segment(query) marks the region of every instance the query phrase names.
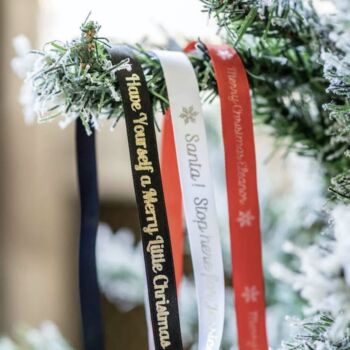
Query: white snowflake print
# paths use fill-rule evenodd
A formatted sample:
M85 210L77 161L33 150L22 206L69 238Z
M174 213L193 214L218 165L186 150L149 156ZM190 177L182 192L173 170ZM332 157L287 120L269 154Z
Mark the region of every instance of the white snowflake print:
M245 287L244 291L241 295L241 296L247 304L249 303L253 303L257 302L259 297L260 293L256 286L249 286Z
M251 210L246 210L248 211L240 211L238 215L237 221L239 224L241 228L246 227L251 227L255 218L253 214L252 215Z
M233 54L230 50L226 49L218 49L217 51L217 55L223 59L223 60L227 60L231 59L234 55Z
M196 120L196 115L197 117L199 113L196 111L195 111L193 106L189 106L188 108L184 107L182 108L182 112L179 117L183 119L186 125L187 124L193 121L193 124Z

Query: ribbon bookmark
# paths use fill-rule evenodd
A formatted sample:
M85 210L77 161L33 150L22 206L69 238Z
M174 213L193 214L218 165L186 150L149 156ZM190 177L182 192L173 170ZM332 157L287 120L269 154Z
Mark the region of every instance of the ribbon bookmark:
M256 164L252 114L248 80L244 66L235 50L227 45L206 45L214 67L221 104L221 113L225 160L231 244L233 275L233 281L238 332L239 350L268 350L265 315L265 300L259 213L259 205L257 185ZM194 48L193 42L188 49Z
M169 143L168 153L175 139L176 153L183 198L183 204L191 251L196 289L199 320L199 350L219 350L223 333L225 292L223 263L218 221L216 211L208 153L207 141L199 93L199 88L194 70L187 56L183 52L154 51L159 59L164 73L170 103L171 113L166 115L163 126L163 131L169 138L164 141ZM176 184L177 171L175 166L173 176ZM181 196L176 198L181 201ZM173 136L171 131L173 126Z
M153 111L151 102L142 68L129 49L120 46L111 48L111 56L113 64L117 64L127 58L131 66L130 70L120 70L116 72L122 99L125 116L131 162L134 185L139 214L146 272L149 302L155 348L157 350L182 350L182 346L175 278L171 246L162 186L155 131Z

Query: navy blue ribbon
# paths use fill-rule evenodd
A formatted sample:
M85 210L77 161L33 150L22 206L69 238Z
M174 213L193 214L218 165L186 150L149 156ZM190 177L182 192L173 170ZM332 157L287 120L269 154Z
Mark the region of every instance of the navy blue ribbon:
M84 127L79 118L76 125L76 138L77 160L81 210L81 222L79 252L79 285L84 347L85 350L104 350L104 337L100 295L97 277L96 260L96 241L99 218L99 202L97 176L95 144L95 135L88 136Z

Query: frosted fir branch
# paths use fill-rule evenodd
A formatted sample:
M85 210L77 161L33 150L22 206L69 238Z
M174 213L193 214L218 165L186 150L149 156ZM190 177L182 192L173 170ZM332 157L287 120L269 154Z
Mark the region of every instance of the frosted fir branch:
M86 127L87 134L91 133L91 127L98 129L101 122L105 119L118 116L118 110L114 106L120 103L120 97L115 88L116 84L115 72L120 69L131 69L126 60L117 65L112 65L108 52L108 40L99 36L100 27L96 22L86 21L81 27L81 37L65 43L54 41L47 44L43 51L31 51L30 55L37 57L31 71L27 72L26 84L31 84L32 92L35 102L35 112L39 123L51 121L57 118L63 118L60 126L65 126L79 117ZM14 67L19 66L20 58L12 62ZM27 58L22 56L22 61Z
M329 45L327 36L327 32L321 23L317 13L313 7L312 2L308 0L304 1L294 0L242 0L238 1L232 0L201 0L204 6L204 11L208 12L210 16L214 17L219 26L229 35L236 47L247 33L262 40L273 38L289 42L292 47L305 45L309 48L310 44L319 49L320 45ZM311 38L315 39L312 43L307 40Z
M339 153L344 155L346 160L350 158L349 142L350 138L350 42L350 22L348 14L344 10L348 4L345 0L333 0L338 11L337 15L326 19L329 23L334 21L335 25L329 36L332 41L337 48L337 52L326 50L322 52L321 57L324 67L324 74L326 78L330 83L327 92L330 96L331 102L324 105L326 111L328 111L331 119L336 121L330 129L330 134L332 134L334 143L339 144ZM350 195L350 173L348 169L332 178L330 190L337 195L336 196L342 200L349 201Z
M348 328L343 331L336 339L330 335L330 331L337 319L326 313L322 313L302 320L298 319L289 319L290 323L297 329L296 335L290 340L282 343L280 350L348 350L350 346L350 329Z
M37 328L22 328L17 331L14 340L9 337L4 337L0 338L0 350L49 350L74 350L63 337L60 333L58 329L52 322L46 321Z
M339 71L332 81L327 73L328 62L322 59L325 52L335 60L342 60L342 67L348 59L344 48L350 46L344 42L349 40L349 21L343 21L345 4L342 0L336 1L340 13L326 21L320 18L310 1L288 0L202 0L205 10L217 22L226 41L235 46L241 55L250 73L255 106L255 115L265 123L273 125L275 136L288 137L291 141L291 147L304 155L314 156L323 163L328 177L334 177L331 188L334 194L343 201L350 197L350 184L346 177L340 176L349 168L350 162L347 154L350 144L349 130L348 124L344 127L349 115L347 97L338 94L337 98L332 98L336 89L349 93L348 77ZM340 186L336 186L340 181L344 183Z
M291 140L290 147L303 155L312 156L321 161L326 173L326 177L330 178L330 191L341 201L349 202L350 196L350 132L349 121L350 109L349 105L350 87L349 61L350 55L350 25L344 11L348 3L341 0L334 1L340 11L326 22L320 19L310 1L280 0L244 0L240 1L224 0L202 0L205 10L215 19L227 41L239 51L249 72L255 107L255 116L273 127L275 137L286 137Z
M347 230L350 226L350 206L339 205L332 210L330 215L332 231L317 240L317 243L306 248L300 248L290 243L285 244L284 248L287 253L296 256L300 263L298 270L292 270L282 265L278 264L273 265L271 269L272 274L277 278L293 286L294 289L299 292L302 298L307 301L306 314L321 312L327 313L331 315L336 319L329 328L329 335L337 339L342 332L350 326L350 271L348 261L348 255L350 247L350 237Z

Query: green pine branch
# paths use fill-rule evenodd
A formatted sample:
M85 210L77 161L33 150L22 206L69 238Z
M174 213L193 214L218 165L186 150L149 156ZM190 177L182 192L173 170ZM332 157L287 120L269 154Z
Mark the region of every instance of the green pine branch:
M350 113L350 65L346 75L336 72L345 54L330 38L330 33L336 30L335 25L321 21L311 2L292 0L273 1L245 0L238 1L228 0L202 0L205 11L214 18L221 29L227 42L234 46L240 54L249 72L250 80L255 106L255 117L272 126L275 136L290 140L290 147L295 149L300 154L316 158L323 164L327 178L332 178L330 190L339 198L345 200L350 198L350 186L349 157L350 135L349 119ZM329 68L324 59L324 53L331 53L337 62Z
M311 350L315 349L340 350L348 350L350 347L350 342L349 329L340 336L335 337L331 335L331 329L335 322L334 318L325 313L319 314L304 320L298 320L297 324L298 328L297 334L289 341L284 342L279 350Z

